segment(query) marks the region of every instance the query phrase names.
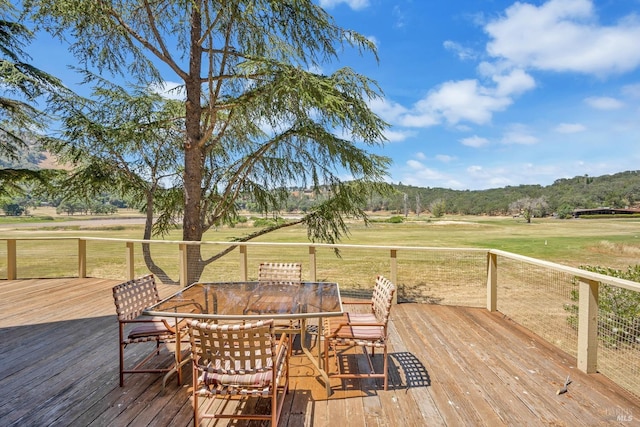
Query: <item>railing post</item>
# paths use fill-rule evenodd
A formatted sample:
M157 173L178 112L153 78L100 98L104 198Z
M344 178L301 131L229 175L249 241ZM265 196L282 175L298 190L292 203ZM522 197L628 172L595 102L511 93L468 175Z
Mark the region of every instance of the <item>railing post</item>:
M135 278L134 257L134 242L126 242L126 262L127 280L132 280Z
M313 246L309 246L308 250L309 256L309 279L312 283L313 282L317 281L316 276L316 270L317 264L316 266L317 261L316 254L316 248Z
M188 275L187 248L187 244L183 243L179 243L179 281L181 286L185 288L188 284Z
M578 325L578 336L577 365L580 370L587 373L595 373L597 369L597 354L598 340L597 336L598 316L598 292L599 284L597 281L581 278L579 285L579 302Z
M487 257L487 310L491 312L497 311L497 255L490 252L488 252Z
M247 245L240 245L239 247L240 259L240 281L247 281L248 273L248 256Z
M397 249L391 249L390 252L390 278L389 278L392 283L396 285L396 291L393 297L393 304L397 304L398 298L398 293L397 270Z
M78 239L78 278L87 278L86 271L86 240L82 239Z
M7 280L17 280L17 262L16 239L7 239Z

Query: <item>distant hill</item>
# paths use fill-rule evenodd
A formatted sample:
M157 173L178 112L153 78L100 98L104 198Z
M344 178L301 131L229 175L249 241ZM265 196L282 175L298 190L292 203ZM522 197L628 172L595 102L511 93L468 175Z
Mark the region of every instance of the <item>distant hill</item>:
M396 192L394 197L373 197L366 208L371 211L394 211L398 213L429 213L434 203L440 203L446 213L469 215L509 215L509 204L523 198L544 198L549 206L545 214L570 212L576 209L593 209L601 207L618 208L640 208L640 171L626 171L614 174L592 177L587 175L559 179L549 186L533 185L523 185L484 190L455 190L442 188L420 187L398 184L394 185ZM34 146L28 149L17 164L8 162L0 157L0 168L17 167L29 169L39 169L60 168L59 164L47 153ZM304 210L314 203L312 199L305 191L297 191L293 191L289 206L289 210Z
M483 190L455 190L439 188L424 188L397 184L398 196L388 202L387 209L404 211L405 195L410 211L415 211L417 206L424 210L435 201L444 201L447 213L455 214L496 215L508 214L510 203L526 197L535 198L544 197L548 204L548 213L578 209L596 208L605 206L613 208L631 208L640 206L640 171L627 171L614 174L596 177L584 176L557 180L549 186L531 185L509 186L502 188Z

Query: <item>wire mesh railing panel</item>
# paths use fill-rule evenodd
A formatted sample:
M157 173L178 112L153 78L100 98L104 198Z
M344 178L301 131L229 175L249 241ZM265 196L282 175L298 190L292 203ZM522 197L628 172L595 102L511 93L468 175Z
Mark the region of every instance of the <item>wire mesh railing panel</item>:
M383 249L348 247L340 248L339 253L329 247L316 248L316 280L338 282L341 294L350 297L370 297L378 274L389 278L390 272L390 258L389 251Z
M638 303L638 293L632 291L600 284L598 295L599 304L598 327L598 371L636 395L640 397L640 307Z
M75 239L63 239L52 241L35 240L19 240L16 242L17 278L46 278L77 277L78 273L78 241Z
M434 250L403 250L398 252L398 271L397 276L398 300L402 302L413 302L480 307L486 306L486 252L482 251Z
M498 310L520 324L573 356L577 356L577 323L573 307L577 304L575 291L576 287L573 275L524 262L520 260L503 257L498 257Z
M241 274L239 266L240 260L239 249L237 246L224 244L212 244L202 244L200 251L202 261L204 264L199 280L201 282L214 282L237 281L241 280ZM188 264L187 269L193 268Z
M97 241L89 240L86 243L86 274L90 277L101 277L119 280L128 280L127 273L126 243L119 241L109 241L101 240Z
M180 249L178 244L162 242L156 242L151 244L139 243L134 244L134 269L136 277L150 271L154 273L158 281L167 284L179 284L180 280Z

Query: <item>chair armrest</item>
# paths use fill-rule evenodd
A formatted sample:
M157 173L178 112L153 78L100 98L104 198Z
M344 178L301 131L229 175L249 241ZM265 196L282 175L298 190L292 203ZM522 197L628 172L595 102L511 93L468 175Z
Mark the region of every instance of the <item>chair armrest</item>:
M275 367L278 363L277 362L283 355L287 358L289 353L288 348L291 344L289 338L288 333L281 333L277 344L276 351L276 363L273 363Z
M372 302L370 301L366 301L348 302L344 302L343 300L342 304L345 305L372 305Z

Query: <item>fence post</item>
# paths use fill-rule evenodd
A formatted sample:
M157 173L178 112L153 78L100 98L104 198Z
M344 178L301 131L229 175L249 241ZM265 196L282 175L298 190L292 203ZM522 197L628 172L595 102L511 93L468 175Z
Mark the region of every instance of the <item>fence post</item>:
M78 278L87 278L86 271L86 240L82 239L78 239Z
M240 281L247 281L248 275L248 256L247 245L239 245L240 261Z
M489 252L487 254L487 310L491 312L497 311L497 255Z
M7 280L17 280L17 262L16 239L7 239Z
M313 246L309 246L308 250L309 254L309 279L312 283L317 281L316 277L316 270L317 264L316 266L317 261L316 254L316 248Z
M128 280L132 280L135 278L134 257L134 242L126 242L126 268Z
M579 285L579 301L578 324L578 338L577 361L578 368L582 371L588 373L595 373L597 370L597 354L598 340L597 336L598 316L598 292L599 284L597 281L581 278Z
M393 297L393 304L397 304L398 300L399 286L397 280L397 249L390 249L390 281L396 285L396 291Z

